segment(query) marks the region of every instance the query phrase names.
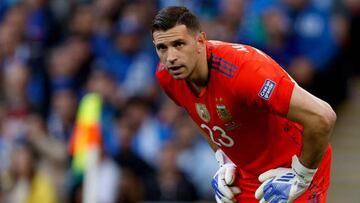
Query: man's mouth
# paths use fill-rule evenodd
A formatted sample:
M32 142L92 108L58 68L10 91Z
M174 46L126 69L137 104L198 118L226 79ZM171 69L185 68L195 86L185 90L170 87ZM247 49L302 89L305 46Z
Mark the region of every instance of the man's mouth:
M173 74L179 74L181 72L180 68L184 67L181 65L178 66L174 66L168 67L168 70Z
M177 70L182 67L180 66L171 66L167 68L170 70Z

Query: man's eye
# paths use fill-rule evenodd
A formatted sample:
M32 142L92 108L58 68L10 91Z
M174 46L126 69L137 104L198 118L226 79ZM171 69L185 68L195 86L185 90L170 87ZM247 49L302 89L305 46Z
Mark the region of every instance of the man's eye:
M182 42L178 42L173 45L176 47L181 47L185 45L186 44Z
M164 50L167 48L164 46L157 46L157 48L159 51Z

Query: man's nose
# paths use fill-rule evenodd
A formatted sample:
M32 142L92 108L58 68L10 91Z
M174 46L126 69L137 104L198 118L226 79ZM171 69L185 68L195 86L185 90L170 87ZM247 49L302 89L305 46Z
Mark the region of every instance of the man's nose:
M171 64L174 64L177 59L177 54L175 49L171 48L168 50L167 62Z

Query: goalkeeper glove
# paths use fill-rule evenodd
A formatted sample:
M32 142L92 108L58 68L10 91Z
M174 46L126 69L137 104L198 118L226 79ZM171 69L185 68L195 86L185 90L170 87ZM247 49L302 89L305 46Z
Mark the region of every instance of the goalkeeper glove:
M307 168L301 164L297 156L295 154L292 159L292 168L282 168L272 169L263 173L259 177L259 181L264 183L257 189L255 195L256 199L260 200L260 203L270 202L271 203L290 203L298 197L305 192L310 185L314 175L318 169L311 169Z
M212 180L212 187L215 193L215 198L217 202L218 203L231 203L235 202L235 198L234 197L235 195L240 193L240 191L239 187L233 186L231 185L233 184L236 177L237 170L235 165L224 153L221 149L218 149L215 154L216 159L219 164L220 167L214 176Z

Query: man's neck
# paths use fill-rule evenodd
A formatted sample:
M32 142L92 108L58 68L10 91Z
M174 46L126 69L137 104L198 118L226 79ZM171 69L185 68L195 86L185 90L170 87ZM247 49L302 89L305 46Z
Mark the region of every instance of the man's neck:
M187 80L188 86L190 89L194 94L195 95L197 96L200 95L202 88L206 87L204 86L199 86L193 83L194 82L188 82Z

